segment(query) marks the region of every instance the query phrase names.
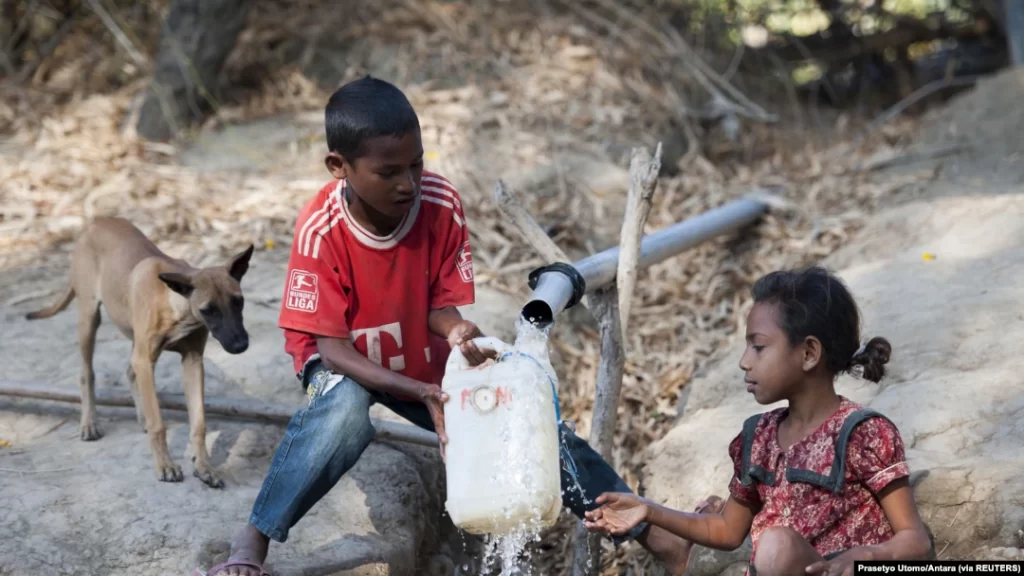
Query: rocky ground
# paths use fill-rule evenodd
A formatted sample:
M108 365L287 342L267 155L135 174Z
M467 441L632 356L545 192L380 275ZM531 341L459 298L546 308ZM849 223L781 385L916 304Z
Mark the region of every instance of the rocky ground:
M1024 332L1024 312L1018 290L1024 280L1024 171L1018 159L1020 121L1017 103L1024 92L1024 74L1009 73L985 82L933 116L916 147L921 149L953 143L969 145L970 150L940 162L945 175L920 197L881 209L861 232L823 262L846 280L862 308L865 338L878 334L889 339L894 349L886 378L878 385L844 375L838 391L891 417L904 436L922 515L934 534L939 558L1019 558L1024 556L1024 483L1019 474L1024 462L1020 447L1024 431L1024 363L1015 349ZM645 482L648 496L673 506L690 508L710 492L724 495L732 470L725 449L749 415L772 408L759 406L744 392L738 363L744 344L739 333L704 375L691 383L680 407L680 419L669 435L649 448ZM750 548L730 554L701 551L693 574L741 573Z

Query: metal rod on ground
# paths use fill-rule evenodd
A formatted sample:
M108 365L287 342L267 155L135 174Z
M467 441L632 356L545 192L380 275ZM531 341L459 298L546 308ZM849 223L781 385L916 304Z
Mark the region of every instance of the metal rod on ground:
M522 310L522 316L541 326L549 325L562 311L575 303L582 295L606 286L615 280L619 253L619 247L614 247L569 265L564 264L538 269L531 277L532 295ZM726 204L643 237L641 244L638 268L644 269L715 237L752 224L769 211L770 201L765 198L750 196Z
M287 424L297 408L249 399L214 397L206 396L204 400L206 413L241 419ZM4 396L74 403L80 403L80 396L77 389L72 390L32 383L0 380L0 396ZM396 441L432 447L438 446L438 439L435 433L414 426L400 423L370 419L376 431L375 441ZM134 407L134 401L128 391L98 388L96 392L96 405ZM187 411L187 405L183 394L167 393L157 393L161 409Z

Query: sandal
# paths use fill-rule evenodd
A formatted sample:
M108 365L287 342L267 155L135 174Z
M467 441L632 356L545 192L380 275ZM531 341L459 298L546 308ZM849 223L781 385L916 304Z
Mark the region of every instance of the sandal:
M211 568L208 572L204 573L198 569L195 569L194 576L214 576L220 571L232 567L245 567L259 570L261 576L272 576L262 568L262 566L254 562L239 559L241 560L229 560Z

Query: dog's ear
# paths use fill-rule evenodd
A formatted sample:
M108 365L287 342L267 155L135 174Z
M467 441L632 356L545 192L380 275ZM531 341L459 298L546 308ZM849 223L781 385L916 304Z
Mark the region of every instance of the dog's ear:
M246 250L233 257L228 266L229 273L236 281L240 281L249 268L249 262L254 250L254 246L251 243Z
M178 273L161 273L158 277L173 291L187 298L190 296L194 289L191 279L186 275Z

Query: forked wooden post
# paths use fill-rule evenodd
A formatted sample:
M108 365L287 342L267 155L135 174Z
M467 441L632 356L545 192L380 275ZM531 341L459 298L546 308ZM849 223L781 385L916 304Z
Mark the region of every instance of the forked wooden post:
M594 292L591 309L599 323L601 353L589 443L607 462L612 460L617 413L623 378L625 332L636 282L643 230L650 212L661 166L662 145L659 141L654 158L645 147L633 148L630 166L630 185L623 225L620 235L620 249L615 283ZM573 565L573 576L590 576L600 572L601 547L600 535L588 533L579 521L576 526Z
M595 290L589 296L588 306L599 323L601 352L591 430L589 441L593 449L610 461L612 457L617 409L621 390L624 364L623 340L625 322L620 321L620 307L624 307L627 318L636 281L643 229L649 214L660 168L662 147L659 142L653 159L645 148L634 149L630 165L631 182L627 200L625 219L620 238L620 256L616 273L616 282ZM527 242L548 262L570 262L563 251L550 239L517 199L499 181L495 188L495 199L500 209L513 223ZM600 535L588 533L579 521L576 526L573 565L573 576L593 575L599 571L601 554Z
M620 238L620 248L616 279L618 290L618 304L621 321L623 343L627 343L626 333L639 266L640 247L644 229L649 215L661 168L662 146L659 141L653 159L645 147L633 149L629 171L631 180Z
M611 465L617 407L621 389L624 366L624 359L618 303L620 294L615 283L597 290L591 296L591 309L598 321L600 337L600 358L589 444ZM573 576L587 576L600 572L601 547L601 534L587 532L582 521L578 521L574 533Z

